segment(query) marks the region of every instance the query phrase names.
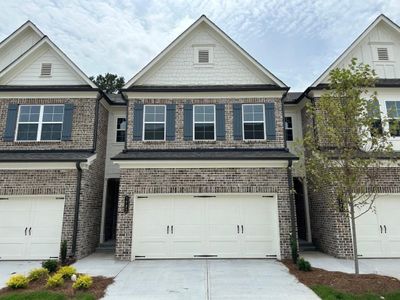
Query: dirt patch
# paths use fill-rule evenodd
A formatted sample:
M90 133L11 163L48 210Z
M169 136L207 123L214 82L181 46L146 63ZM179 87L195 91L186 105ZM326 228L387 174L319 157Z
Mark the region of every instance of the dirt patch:
M89 289L85 290L76 290L72 288L73 281L69 280L66 280L63 286L55 288L46 288L45 286L48 279L44 278L30 282L27 288L23 289L17 289L17 290L6 287L7 288L0 289L0 295L4 295L10 293L21 292L44 291L44 290L56 292L64 294L70 298L75 297L76 293L83 292L87 292L92 294L97 300L103 297L108 286L114 282L113 278L104 277L100 276L93 276L93 285Z
M311 272L305 272L298 270L297 266L290 260L283 260L282 262L287 266L291 274L297 277L300 282L310 287L317 285L323 285L328 286L338 291L355 294L363 294L367 293L384 294L400 291L400 281L393 277L371 274L362 274L358 275L339 272L333 272L313 267Z

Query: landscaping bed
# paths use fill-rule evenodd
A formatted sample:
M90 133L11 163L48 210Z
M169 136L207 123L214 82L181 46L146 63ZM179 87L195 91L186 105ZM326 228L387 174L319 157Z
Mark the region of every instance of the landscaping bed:
M312 289L323 299L396 299L400 299L400 281L397 279L392 277L372 274L359 274L359 275L340 272L334 272L312 267L312 271L306 272L300 271L296 265L290 260L284 260L283 262L288 268L291 274L297 277L299 281Z

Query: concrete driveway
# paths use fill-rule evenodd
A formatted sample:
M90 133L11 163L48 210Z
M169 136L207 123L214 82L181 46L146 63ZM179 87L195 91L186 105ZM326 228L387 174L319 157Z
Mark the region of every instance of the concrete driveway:
M19 274L23 274L27 275L31 269L42 266L40 261L0 261L0 288L2 288L6 286L6 282L11 275L14 274L18 273Z
M289 299L306 300L319 299L310 289L298 282L296 278L289 274L287 268L276 260L154 260L127 262L117 261L111 258L107 260L105 255L95 254L79 261L75 265L79 272L84 272L94 275L116 276L115 283L108 288L105 299L123 299L154 300L158 299L169 300L186 299L184 300L211 299L219 300L226 299L241 299L246 300L255 299L259 300L266 299Z

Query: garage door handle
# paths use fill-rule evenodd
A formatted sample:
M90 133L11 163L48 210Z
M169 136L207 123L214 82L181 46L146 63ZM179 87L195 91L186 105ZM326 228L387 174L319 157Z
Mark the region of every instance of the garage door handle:
M383 233L383 229L381 224L380 227L381 235Z
M173 234L173 225L171 225L171 234Z
M167 234L169 234L169 224L167 227Z
M29 231L29 235L31 235L31 230L32 228L30 226Z
M385 224L384 227L385 235L387 233L387 229Z
M28 228L26 226L25 231L25 237L27 234L27 230Z
M237 231L238 235L240 233L240 229L238 224L237 226Z
M244 226L242 224L241 227L242 235L244 232Z

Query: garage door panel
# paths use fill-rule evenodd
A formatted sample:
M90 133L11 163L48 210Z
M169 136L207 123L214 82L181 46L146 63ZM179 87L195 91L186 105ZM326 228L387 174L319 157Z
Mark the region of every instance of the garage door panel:
M11 260L16 259L21 259L21 257L24 257L25 253L25 242L23 241L21 242L17 241L9 240L5 243L0 241L0 259L7 259Z

